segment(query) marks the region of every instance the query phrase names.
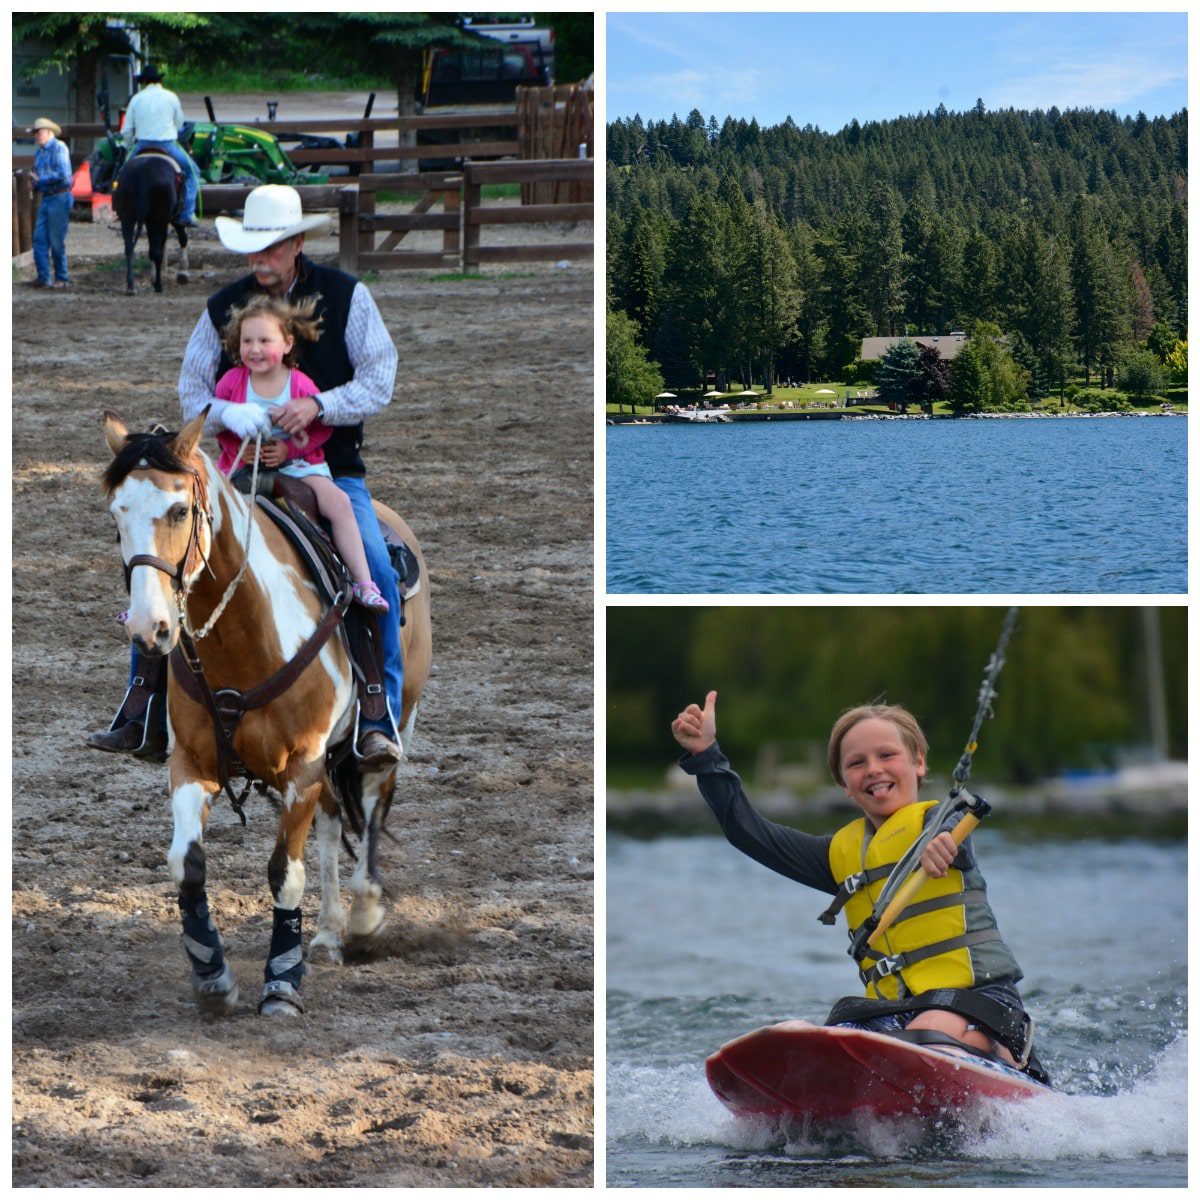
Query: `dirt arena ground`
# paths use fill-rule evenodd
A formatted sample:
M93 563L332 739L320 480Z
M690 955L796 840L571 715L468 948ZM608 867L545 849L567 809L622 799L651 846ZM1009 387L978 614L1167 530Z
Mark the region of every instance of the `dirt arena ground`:
M165 769L83 749L84 734L107 723L124 686L127 640L112 615L124 605L120 562L97 479L107 460L100 420L110 407L141 429L159 418L178 428L175 384L183 348L206 295L241 272L241 261L218 246L209 222L193 242L191 283L125 298L115 232L73 222L69 242L73 287L59 293L13 284L13 1185L18 1186L588 1186L592 1181L593 1048L592 523L593 272L587 263L492 269L482 281L437 280L425 272L391 272L369 283L401 355L394 402L366 428L371 490L408 518L422 540L431 571L436 663L389 826L399 844L384 843L383 872L393 894L388 953L372 963L311 969L303 987L309 1011L298 1021L264 1020L253 1013L271 925L266 870L275 820L264 799L251 799L244 830L226 802L216 806L208 828L209 896L244 996L238 1014L225 1022L201 1022L193 1008L166 854L172 832ZM309 842L306 937L316 925L316 838ZM319 261L337 263L332 238L312 244Z

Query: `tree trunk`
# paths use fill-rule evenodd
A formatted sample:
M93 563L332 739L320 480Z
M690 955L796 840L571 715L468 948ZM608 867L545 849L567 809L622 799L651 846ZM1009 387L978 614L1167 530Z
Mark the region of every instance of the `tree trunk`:
M398 49L395 60L394 79L397 90L397 111L400 118L417 116L417 92L423 64L423 51L415 49ZM397 143L402 146L412 146L416 144L416 131L411 129L401 129ZM401 170L416 169L414 160L401 160Z
M94 124L102 121L96 101L99 84L101 54L98 50L80 53L76 63L76 100L73 120L80 124ZM96 138L72 137L70 145L72 160L76 164L89 156L95 148Z

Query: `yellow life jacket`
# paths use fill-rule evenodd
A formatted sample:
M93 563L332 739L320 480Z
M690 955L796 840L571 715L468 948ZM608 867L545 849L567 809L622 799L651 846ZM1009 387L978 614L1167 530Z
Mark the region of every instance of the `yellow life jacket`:
M1000 934L986 897L986 886L978 869L964 871L951 867L943 879L928 879L884 935L877 950L864 947L857 961L867 994L895 1000L937 988L968 988L1000 978L1020 979L1022 973ZM874 832L864 817L854 821L835 833L828 853L832 873L841 890L822 920L832 924L834 912L844 905L851 937L868 918L892 868L922 833L927 812L937 801L911 803L896 811Z

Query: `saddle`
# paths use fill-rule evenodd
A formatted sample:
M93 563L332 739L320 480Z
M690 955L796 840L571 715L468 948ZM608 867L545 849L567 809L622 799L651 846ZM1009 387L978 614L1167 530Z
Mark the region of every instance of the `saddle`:
M328 605L333 606L339 595L349 591L350 575L320 519L313 491L300 480L276 471L260 472L254 501L291 542L308 567L309 573ZM345 612L339 632L352 665L359 696L360 716L368 721L391 720L400 714L389 715L383 680L382 650L378 624L381 616L353 604ZM404 604L421 586L418 560L396 531L380 522L399 579L400 611L395 616L401 626L405 623ZM248 494L252 475L251 468L241 468L229 480L237 488ZM383 614L381 619L393 619L391 614Z

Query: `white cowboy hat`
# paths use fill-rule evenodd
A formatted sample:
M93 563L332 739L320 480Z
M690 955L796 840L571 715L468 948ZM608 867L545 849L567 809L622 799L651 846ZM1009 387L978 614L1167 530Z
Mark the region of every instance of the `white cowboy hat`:
M227 217L217 217L215 223L219 238L225 247L238 253L246 254L258 252L286 239L311 231L328 229L333 223L328 213L303 216L300 195L294 188L284 185L263 185L251 191L245 203L242 223Z
M49 118L39 117L26 132L30 134L43 129L47 129L55 135L61 135L62 131L59 125Z

